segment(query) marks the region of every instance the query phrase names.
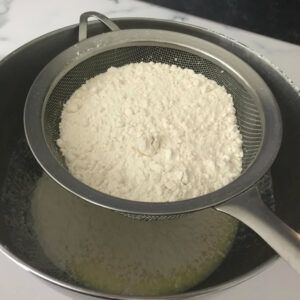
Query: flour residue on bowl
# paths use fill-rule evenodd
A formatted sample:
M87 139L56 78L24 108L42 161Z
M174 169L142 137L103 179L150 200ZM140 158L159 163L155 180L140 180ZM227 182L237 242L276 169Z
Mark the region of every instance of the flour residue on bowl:
M214 81L189 69L183 69L177 66L158 63L135 63L118 68L112 67L105 72L89 80L77 90L73 94L64 106L61 117L60 136L57 143L65 159L66 164L71 174L84 183L97 190L115 196L132 200L151 202L175 201L203 195L223 187L238 177L242 169L242 138L238 128L232 96Z

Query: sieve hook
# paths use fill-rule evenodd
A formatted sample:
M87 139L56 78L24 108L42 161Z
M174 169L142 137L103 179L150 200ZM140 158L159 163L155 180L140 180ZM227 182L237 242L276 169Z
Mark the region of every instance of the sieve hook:
M90 12L86 12L82 14L81 14L80 18L79 27L79 42L83 41L83 40L87 39L88 21L89 18L91 17L95 17L102 23L112 31L116 31L121 29L112 21L107 17L104 15L97 12L91 11Z

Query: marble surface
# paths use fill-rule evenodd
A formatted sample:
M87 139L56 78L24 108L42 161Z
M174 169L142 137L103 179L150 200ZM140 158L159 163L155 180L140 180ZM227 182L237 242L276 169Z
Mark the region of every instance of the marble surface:
M286 73L296 84L300 87L300 47L295 45L262 36L217 23L134 0L20 0L0 0L0 59L25 43L52 30L71 24L77 23L80 13L90 10L95 10L103 13L110 17L150 17L180 21L212 29L236 39L262 54ZM282 300L280 299L298 300L300 292L300 277L284 261L280 259L268 269L254 278L235 287L213 295L200 297L207 300L213 299L217 300L236 299L250 300L255 299L261 300L265 299ZM60 289L54 289L51 285L27 272L0 254L0 299L9 300L27 300L43 299L47 300L54 299L59 300L76 299L81 300L96 299Z

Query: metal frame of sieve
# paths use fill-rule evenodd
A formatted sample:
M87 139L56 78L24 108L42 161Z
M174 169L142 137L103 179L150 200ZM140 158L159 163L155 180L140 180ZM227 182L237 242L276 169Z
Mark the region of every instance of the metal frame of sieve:
M35 81L28 95L24 112L24 121L26 136L31 149L37 160L48 174L67 189L82 198L101 206L126 213L148 215L162 215L179 214L193 211L218 204L231 198L253 186L266 172L270 167L277 154L280 145L281 135L281 123L279 111L273 95L259 75L239 58L218 46L206 41L180 33L158 30L143 29L117 30L117 26L113 27L114 31L89 38L84 40L87 16L81 18L82 25L79 29L79 34L82 41L63 52L51 61L41 72ZM95 60L87 67L92 68L100 62L94 58L104 56L102 61L111 59L113 63L105 64L101 72L106 70L109 65L120 65L132 62L130 52L145 47L149 53L149 48L153 48L152 59L159 49L163 49L170 56L182 53L187 54L186 60L197 57L208 62L208 67L215 66L220 72L219 77L229 74L231 81L228 85L235 85L247 95L249 106L242 113L247 116L239 126L251 127L248 123L253 121L253 127L248 130L249 140L258 138L254 132L260 131L261 139L254 149L250 145L248 151L253 150L251 159L246 164L246 169L240 177L226 186L212 193L196 198L173 202L161 203L147 203L117 198L94 190L71 176L64 164L55 142L58 135L51 132L52 128L49 123L56 123L57 127L61 113L52 114L48 112L56 105L62 109L63 103L83 82L97 74L97 70L84 75L81 81L76 78L82 73L88 60ZM67 90L66 97L53 100L52 94L60 94ZM72 89L62 81L68 81L72 80L76 82ZM117 64L112 60L118 56L125 56ZM177 63L174 59L170 62L178 65L181 60L177 57ZM218 82L217 78L211 78Z
M42 70L29 91L24 110L24 123L26 138L33 154L46 173L66 189L83 199L100 206L133 216L141 216L151 220L161 217L176 216L210 207L226 213L239 219L254 230L300 273L300 239L298 234L273 214L262 202L256 184L270 168L277 155L280 147L282 132L280 111L271 91L259 75L248 65L236 56L217 45L189 35L170 31L151 29L128 29L122 30L108 18L96 12L88 12L81 15L79 27L79 42L57 56ZM233 97L239 128L243 138L244 155L243 164L243 173L235 180L219 190L199 197L174 202L148 203L117 198L97 191L80 182L68 172L61 154L56 145L56 141L61 111L64 103L75 90L88 79L106 70L111 66L120 66L133 62L142 61L163 62L193 69L222 84ZM87 38L87 20L93 15L112 31ZM214 76L209 72L215 67ZM194 66L199 61L198 69Z

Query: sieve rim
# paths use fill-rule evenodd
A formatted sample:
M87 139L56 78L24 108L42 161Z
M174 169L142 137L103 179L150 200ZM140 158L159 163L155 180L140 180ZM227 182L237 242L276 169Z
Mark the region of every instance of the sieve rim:
M46 65L34 82L27 96L24 111L24 126L27 142L35 158L49 176L66 189L83 199L106 208L126 213L144 215L166 215L179 214L198 210L219 204L238 195L254 185L266 172L271 166L276 157L280 147L282 132L280 111L272 93L261 77L248 65L239 58L228 51L216 45L201 39L185 34L163 30L149 29L128 29L94 36L74 45L61 53ZM134 46L147 43L157 43L181 47L192 51L204 53L222 64L222 68L228 70L237 77L259 100L259 105L262 121L263 133L261 147L254 161L241 176L222 188L208 194L194 198L169 202L160 202L154 203L129 200L116 197L99 192L79 181L60 165L52 155L44 137L43 124L43 112L47 98L60 78L76 65L90 57L118 47Z

